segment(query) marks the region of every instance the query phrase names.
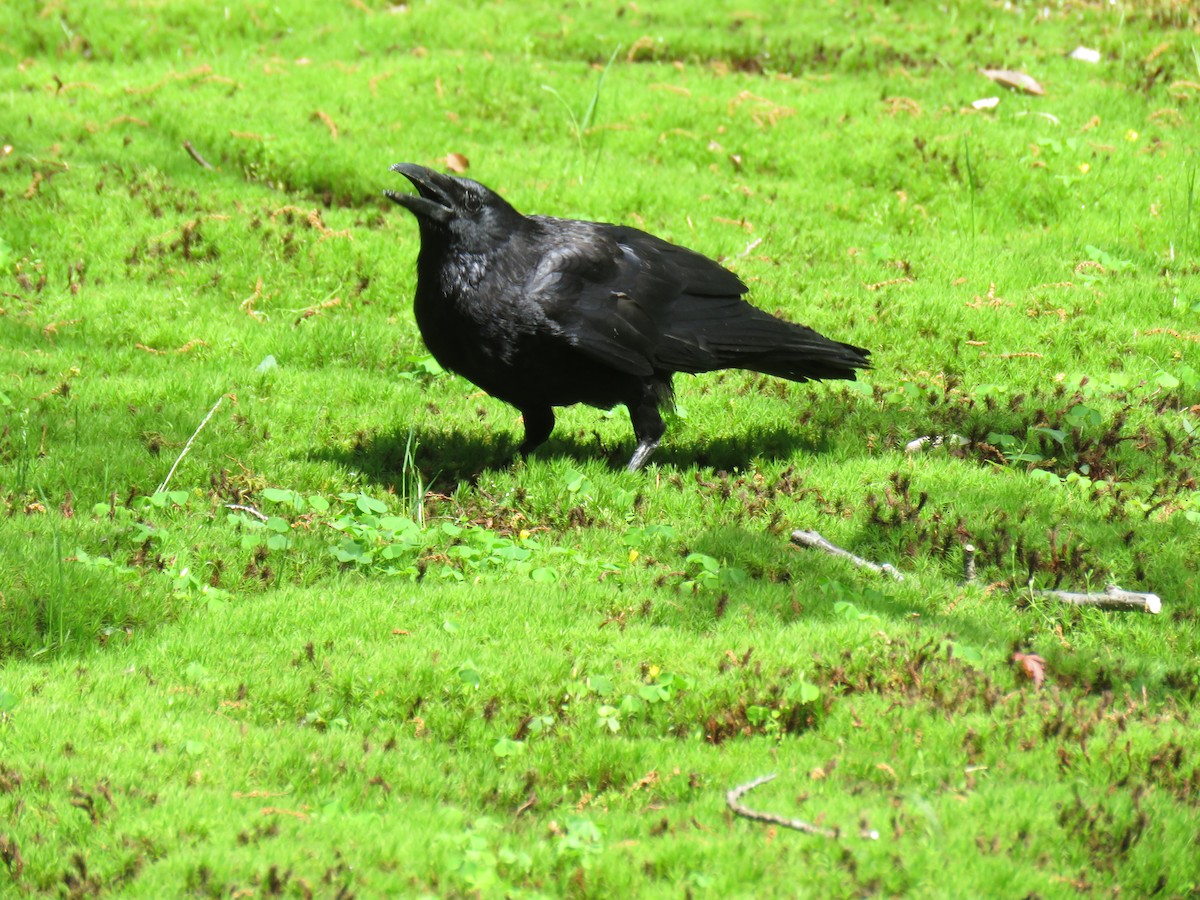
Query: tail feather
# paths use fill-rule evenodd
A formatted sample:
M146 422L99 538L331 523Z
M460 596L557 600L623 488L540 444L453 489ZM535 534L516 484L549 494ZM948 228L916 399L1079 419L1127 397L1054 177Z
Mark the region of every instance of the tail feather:
M656 362L673 370L693 373L725 368L743 368L799 382L824 379L854 380L856 370L869 368L869 350L827 338L812 329L776 318L736 298L705 298L709 302L698 302L690 296L687 302L675 304L671 312L671 322L658 349Z

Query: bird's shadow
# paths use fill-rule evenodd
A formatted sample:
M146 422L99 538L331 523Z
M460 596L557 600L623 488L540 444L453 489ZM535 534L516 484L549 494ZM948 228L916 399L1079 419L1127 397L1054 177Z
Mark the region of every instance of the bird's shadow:
M370 482L390 487L397 485L414 466L431 489L450 488L462 482L474 483L483 473L511 467L516 459L518 434L505 432L494 434L459 429L418 426L379 433L359 440L351 446L327 446L309 451L308 458L333 463L357 472ZM682 434L672 437L670 433L651 458L650 464L672 469L701 467L730 471L747 468L756 460L785 460L800 451L818 455L827 449L825 440L814 441L786 427L749 427L737 435L703 440ZM632 438L614 443L605 440L598 434L564 433L554 435L532 453L533 460L567 458L582 464L604 459L615 471L624 468L635 446Z

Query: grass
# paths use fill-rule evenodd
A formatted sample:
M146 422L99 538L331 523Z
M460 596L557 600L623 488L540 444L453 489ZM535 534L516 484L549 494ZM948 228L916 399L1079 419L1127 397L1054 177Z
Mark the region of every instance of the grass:
M1186 3L889 5L596 6L254 4L220 14L195 1L150 8L68 2L0 8L0 804L0 893L7 895L639 895L1185 896L1199 892L1197 711L1200 386L1194 13ZM680 411L647 472L622 472L633 441L625 413L572 408L533 458L505 468L521 430L516 413L431 363L410 317L417 229L380 196L396 160L435 164L452 152L521 210L635 224L723 260L750 284L757 304L873 350L876 367L860 383L797 386L738 371L677 380ZM1163 596L1159 617L1061 607L1027 588L1100 589L1109 582ZM771 829L729 815L723 792L770 771L780 775L743 802L843 829L838 842ZM788 544L797 527L904 570L905 582L883 581ZM1024 69L1047 88L1044 98L1010 93L976 74L983 67ZM979 583L960 585L961 543L978 547ZM1011 660L1016 651L1044 660L1040 689ZM903 447L922 435L961 436L916 454ZM1079 43L1102 52L1098 66L1065 57ZM969 105L997 94L994 113Z

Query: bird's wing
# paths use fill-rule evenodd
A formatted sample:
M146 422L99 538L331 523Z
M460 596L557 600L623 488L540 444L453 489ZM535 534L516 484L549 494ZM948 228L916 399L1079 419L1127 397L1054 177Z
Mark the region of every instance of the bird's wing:
M572 346L591 357L632 375L647 376L656 370L703 371L719 364L719 356L693 339L682 341L671 338L682 319L688 332L705 330L704 326L719 329L722 321L746 306L740 297L747 289L738 277L712 260L632 228L591 223L554 221L551 231L555 236L554 247L543 254L526 284L526 297L536 303Z

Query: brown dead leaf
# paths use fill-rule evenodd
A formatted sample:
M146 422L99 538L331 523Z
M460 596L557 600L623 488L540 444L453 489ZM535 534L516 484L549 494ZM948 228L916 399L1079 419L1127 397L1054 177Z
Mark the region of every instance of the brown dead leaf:
M448 154L445 160L446 167L452 172L459 174L465 174L469 167L469 159L462 154L455 152Z
M328 114L321 110L315 110L310 117L310 121L320 121L327 127L333 140L337 140L339 135L339 131L338 127L334 121Z
M989 69L981 69L980 73L996 83L1007 88L1034 95L1041 96L1045 94L1044 88L1033 78L1025 73L1013 70Z
M914 279L906 276L864 285L867 290L874 291L887 287L899 284L904 284L913 283Z
M712 220L717 223L731 225L743 228L748 232L753 232L754 226L749 222L744 219L734 219L718 216L713 216Z
M920 117L923 111L919 103L915 100L911 98L900 96L893 96L882 99L882 102L886 108L885 112L891 117L895 117L902 112L907 114L912 117Z
M1164 108L1155 111L1148 116L1149 120L1156 123L1174 127L1182 125L1184 121L1182 116L1178 110L1173 108Z
M626 62L633 63L653 58L656 45L655 38L648 36L642 36L632 43L626 57Z
M286 816L298 819L305 822L311 818L306 812L278 807L265 807L260 810L260 814L265 816L270 815L279 815Z
M299 325L301 321L310 318L319 314L325 310L339 305L343 302L339 296L334 298L324 301L314 306L303 309L294 323L294 327Z
M254 790L249 792L233 791L231 796L236 799L268 799L278 797L285 796L287 792L283 791L274 792L266 790Z
M1166 41L1157 45L1144 59L1144 64L1147 66L1172 47L1172 41Z
M1037 654L1028 654L1020 652L1014 652L1011 658L1013 662L1018 664L1025 676L1033 682L1036 688L1040 688L1043 684L1045 679L1045 660Z
M641 778L636 781L630 791L637 791L644 788L652 786L660 781L659 773L655 770L651 770Z

